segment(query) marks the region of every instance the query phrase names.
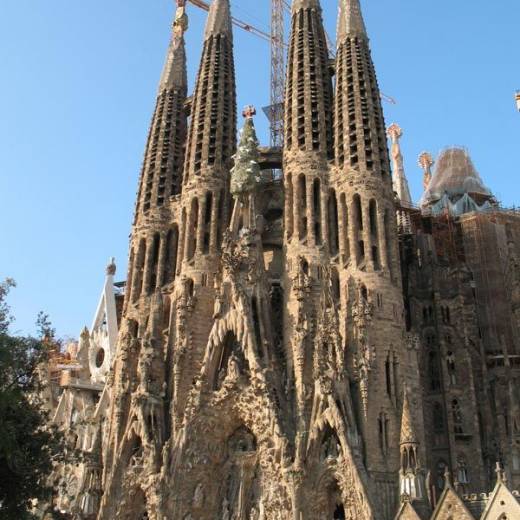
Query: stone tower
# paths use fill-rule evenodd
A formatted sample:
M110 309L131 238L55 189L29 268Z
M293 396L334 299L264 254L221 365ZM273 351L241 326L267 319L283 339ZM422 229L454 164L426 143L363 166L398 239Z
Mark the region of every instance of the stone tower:
M212 325L213 303L218 282L218 261L223 233L228 219L229 177L236 145L236 95L230 8L228 0L218 0L213 3L209 12L204 38L202 55L191 105L191 122L186 145L182 195L179 207L180 241L178 256L178 267L181 277L174 296L175 314L172 320L171 345L176 342L176 347L172 349L173 376L172 385L172 408L174 428L182 421L187 393L195 375L199 372L208 336Z
M104 431L105 442L102 454L104 462L103 479L105 493L102 499L99 518L115 518L122 511L137 508L144 511L144 490L139 486L136 461L147 459L150 473L158 471L162 447L169 427L168 402L165 398L168 331L170 316L170 295L174 293L175 283L180 267L177 262L179 239L178 217L187 127L187 83L184 32L187 26L187 19L182 7L177 10L172 30L172 36L159 86L139 183L134 222L131 238L128 277L117 355L107 387L110 400Z
M327 246L326 210L329 176L328 160L332 144L332 85L328 62L328 53L319 0L309 1L296 0L292 5L292 16L285 103L285 133L283 153L283 162L285 197L285 264L284 283L286 303L284 321L284 347L286 358L289 393L297 419L297 459L302 459L312 408L314 341L313 324L318 310L317 306L328 278L329 252Z
M418 395L417 358L413 343L405 331L394 199L385 128L379 89L369 47L369 41L358 0L340 0L337 35L336 86L334 112L334 145L335 159L331 177L333 207L337 207L337 219L340 239L339 250L334 260L337 271L341 305L340 319L357 419L363 440L363 459L376 487L381 506L387 518L395 513L394 473L399 470L399 439L403 382L407 384L411 394ZM422 423L419 418L417 428L421 433Z

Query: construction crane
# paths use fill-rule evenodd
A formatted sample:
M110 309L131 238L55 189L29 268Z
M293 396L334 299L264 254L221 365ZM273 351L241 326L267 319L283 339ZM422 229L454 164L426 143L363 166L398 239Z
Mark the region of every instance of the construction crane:
M284 9L288 4L284 0L271 0L271 82L270 105L267 109L267 114L270 122L271 142L271 147L281 147L283 143L283 107L285 83L286 48L285 44Z
M236 18L237 17L232 17L233 24L242 29L254 35L263 39L268 42L271 42L271 35L266 32ZM209 12L210 4L203 0L177 0L177 7L184 7L187 1L193 5L202 9Z
M285 15L291 13L291 7L288 0L271 0L271 25L270 34L233 16L232 21L234 25L270 43L271 49L271 72L270 105L262 109L270 121L270 139L272 147L281 147L283 143L283 109L285 82L286 50L288 46L285 40ZM205 0L177 0L177 7L185 7L187 2L208 12L211 5ZM330 37L326 34L330 58L335 59L334 45ZM392 104L397 104L395 99L380 92L381 99ZM520 104L520 95L516 102Z

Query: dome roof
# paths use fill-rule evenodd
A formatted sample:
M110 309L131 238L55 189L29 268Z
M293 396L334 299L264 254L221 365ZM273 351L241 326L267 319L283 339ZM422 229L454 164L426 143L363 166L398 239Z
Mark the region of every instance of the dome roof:
M441 153L437 160L435 170L431 180L421 200L421 205L428 204L437 201L447 194L450 198L458 198L466 194L488 197L492 197L491 191L485 186L472 161L466 150L462 148L449 148Z

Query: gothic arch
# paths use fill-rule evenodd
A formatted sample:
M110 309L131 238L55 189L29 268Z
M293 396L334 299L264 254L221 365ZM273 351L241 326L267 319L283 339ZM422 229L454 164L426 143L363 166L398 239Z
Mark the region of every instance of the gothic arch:
M224 381L227 377L238 378L240 375L249 373L249 363L245 354L243 344L238 340L237 336L233 330L227 330L223 335L219 334L219 339L222 338L214 347L207 369L208 383L213 390L220 390Z

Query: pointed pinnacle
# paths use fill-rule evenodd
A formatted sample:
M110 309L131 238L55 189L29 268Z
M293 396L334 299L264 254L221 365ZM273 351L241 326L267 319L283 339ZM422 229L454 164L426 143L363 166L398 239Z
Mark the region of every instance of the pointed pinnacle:
M293 0L292 5L292 12L293 14L298 11L302 9L316 9L320 11L321 11L321 7L320 2L319 0Z
M347 36L358 36L367 37L367 33L363 18L359 0L339 0L339 9L337 31L337 42L339 46Z
M186 56L185 48L184 33L187 28L187 18L183 10L178 9L175 20L173 24L173 31L172 36L168 50L166 61L163 70L159 87L159 91L166 88L183 87L187 87L187 79Z
M400 441L401 445L404 444L416 444L418 443L413 421L409 399L408 394L408 390L406 386L404 390L403 405L401 428L401 437Z
M232 25L231 12L229 0L214 0L210 7L205 32L205 39L207 39L211 36L216 35L221 33L231 35L232 33Z

